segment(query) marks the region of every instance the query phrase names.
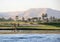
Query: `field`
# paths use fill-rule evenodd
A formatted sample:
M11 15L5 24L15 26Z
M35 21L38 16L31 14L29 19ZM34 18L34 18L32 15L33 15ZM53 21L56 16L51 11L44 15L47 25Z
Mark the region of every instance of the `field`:
M19 22L19 24L20 25L15 27L17 28L25 28L23 29L27 28L31 29L29 28L34 29L60 29L60 23L43 23L31 22L22 22L10 21L3 21L5 22L0 22L0 29L8 29L15 28L14 25L15 24L17 24L17 26Z

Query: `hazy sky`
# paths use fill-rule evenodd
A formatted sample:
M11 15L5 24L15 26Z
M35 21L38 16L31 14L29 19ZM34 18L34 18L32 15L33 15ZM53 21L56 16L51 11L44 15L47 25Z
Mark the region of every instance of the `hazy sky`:
M31 8L52 8L58 10L60 10L60 0L0 0L0 12L4 12L17 11L24 11Z

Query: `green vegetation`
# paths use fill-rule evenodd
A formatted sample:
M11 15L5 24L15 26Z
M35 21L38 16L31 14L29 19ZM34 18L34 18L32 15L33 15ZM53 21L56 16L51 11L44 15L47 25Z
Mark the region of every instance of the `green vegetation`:
M22 20L19 20L19 16L16 16L14 21L11 17L7 19L3 18L5 17L0 18L0 28L4 28L2 29L7 28L29 28L42 29L60 29L60 19L55 18L54 15L52 18L52 16L48 18L47 12L46 14L42 14L41 16L43 17L36 17L28 18L26 21L24 17L22 17ZM18 27L18 25L19 25L19 26Z
M20 24L20 26L17 26L17 28L35 28L35 29L60 29L60 23L40 23L40 22L28 22L26 23L26 22L13 22L12 20L11 22L0 22L0 28L14 28L14 23L18 24L19 23ZM31 26L34 25L34 23L36 24L36 26ZM27 25L25 26L23 24L28 24L28 26ZM21 26L22 25L22 26Z

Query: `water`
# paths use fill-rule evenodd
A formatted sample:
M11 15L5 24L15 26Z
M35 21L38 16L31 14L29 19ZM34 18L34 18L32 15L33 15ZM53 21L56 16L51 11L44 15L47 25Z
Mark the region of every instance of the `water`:
M60 42L60 34L0 34L0 42Z

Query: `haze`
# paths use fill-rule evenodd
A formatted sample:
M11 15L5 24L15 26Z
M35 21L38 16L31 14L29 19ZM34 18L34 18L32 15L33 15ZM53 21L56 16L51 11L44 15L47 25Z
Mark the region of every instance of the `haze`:
M0 0L0 12L6 12L19 11L24 11L31 8L50 8L58 10L60 10L60 7L59 3L60 5L60 0Z

